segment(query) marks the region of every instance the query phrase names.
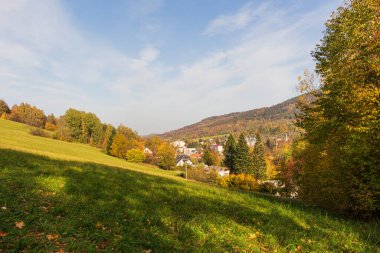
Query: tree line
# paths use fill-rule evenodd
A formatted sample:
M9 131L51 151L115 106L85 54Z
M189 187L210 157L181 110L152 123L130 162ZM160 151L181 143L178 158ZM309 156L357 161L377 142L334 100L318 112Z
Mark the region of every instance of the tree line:
M125 159L132 162L146 162L154 164L165 169L171 169L175 164L175 150L169 143L157 137L152 137L144 140L137 132L121 123L117 128L110 124L102 123L96 114L71 108L59 117L55 117L53 114L47 115L40 109L27 103L21 103L10 108L4 100L0 100L0 112L1 118L23 123L32 126L50 131L52 135L47 135L43 132L36 131L42 136L50 136L53 138L64 141L77 142L88 144L102 149L106 154ZM144 147L151 149L152 153L144 154Z

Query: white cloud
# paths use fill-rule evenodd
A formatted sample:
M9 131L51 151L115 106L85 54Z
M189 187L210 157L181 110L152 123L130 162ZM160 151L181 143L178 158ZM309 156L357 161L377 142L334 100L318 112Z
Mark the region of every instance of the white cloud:
M252 3L248 3L241 8L235 13L230 15L222 15L211 21L205 31L205 34L212 35L222 33L227 33L246 28L253 20L255 17L260 15L266 8L266 3L258 7Z
M294 20L289 20L289 12L271 10L271 15L265 15L269 5L264 5L257 7L252 4L245 5L234 15L222 16L212 21L206 30L206 34L216 34L245 28L242 36L236 39L233 47L216 49L193 63L182 65L163 65L159 60L164 57L153 43L141 47L139 55L134 57L121 52L114 48L83 37L81 32L72 22L58 1L51 0L31 1L0 1L0 82L0 91L4 99L10 103L29 102L56 114L62 113L69 107L95 112L102 120L116 124L122 122L143 133L160 132L174 129L212 115L250 109L279 102L296 94L293 90L298 74L302 73L303 68L312 65L309 53L316 41L311 41L303 35L308 31L320 26L332 8L329 6L301 15ZM9 2L19 4L6 7L1 4Z

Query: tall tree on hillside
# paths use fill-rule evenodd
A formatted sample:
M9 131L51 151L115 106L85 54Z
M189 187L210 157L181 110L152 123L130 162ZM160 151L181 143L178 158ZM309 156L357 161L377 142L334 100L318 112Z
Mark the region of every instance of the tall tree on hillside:
M156 136L153 136L147 139L145 144L153 153L153 155L156 155L158 150L158 147L164 142L160 137Z
M64 126L64 129L62 129L63 137L64 138L70 141L80 141L82 136L83 136L83 129L82 131L83 125L82 116L83 112L77 110L72 108L69 108L65 113L63 118L62 116L62 120L65 122L60 122L59 126L63 128Z
M176 153L174 148L173 147L173 146L166 142L163 142L163 143L159 145L157 153L158 158L157 165L161 168L168 170L175 166L175 155Z
M127 144L127 140L124 135L118 133L114 136L110 149L110 155L115 156L121 158L125 158L128 150Z
M85 119L88 135L89 143L93 145L97 145L101 142L103 134L103 126L99 118L93 113L86 113L85 115Z
M236 142L232 134L230 134L226 142L223 153L224 153L224 157L225 157L223 162L226 167L230 168L231 173L235 174L236 153Z
M206 148L203 155L203 160L206 165L210 166L215 165L219 165L220 161L220 160L217 153L211 151L207 148Z
M10 113L10 109L5 101L1 99L0 102L0 117L3 113L8 114Z
M53 131L57 130L57 120L53 114L51 114L47 116L44 128L48 130Z
M252 166L252 164L249 151L249 147L247 144L246 137L242 132L239 137L238 142L236 148L236 156L235 169L235 173L239 174L242 173L248 173L250 169Z
M107 124L105 128L103 138L103 143L102 141L101 147L105 152L106 154L110 154L110 150L112 143L113 138L116 133L116 129L110 124Z
M349 0L333 14L327 23L323 38L313 53L316 64L317 73L322 77L323 82L318 92L314 92L315 99L309 104L301 106L301 113L298 117L297 125L305 130L305 147L301 156L303 167L301 183L301 198L331 208L363 215L380 213L380 77L379 59L380 51L380 2L376 0ZM301 88L305 88L305 82L301 82Z
M256 141L253 152L252 163L255 177L258 179L264 179L266 175L266 163L265 159L264 146L261 140L261 136L258 132L256 135Z

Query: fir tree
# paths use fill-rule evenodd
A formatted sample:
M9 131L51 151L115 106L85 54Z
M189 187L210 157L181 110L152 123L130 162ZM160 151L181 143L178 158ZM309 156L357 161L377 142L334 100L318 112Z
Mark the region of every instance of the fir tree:
M251 166L251 161L249 152L249 148L247 144L245 135L241 132L236 148L235 165L235 169L234 173L238 174L243 173L248 173Z
M254 174L256 178L257 179L261 179L265 178L266 170L266 164L264 150L264 146L261 140L261 138L259 134L257 132L256 137L256 142L254 147L252 163L253 163Z
M235 173L236 152L236 142L232 134L230 134L225 145L224 150L224 155L225 157L223 161L225 166L231 169L231 173Z

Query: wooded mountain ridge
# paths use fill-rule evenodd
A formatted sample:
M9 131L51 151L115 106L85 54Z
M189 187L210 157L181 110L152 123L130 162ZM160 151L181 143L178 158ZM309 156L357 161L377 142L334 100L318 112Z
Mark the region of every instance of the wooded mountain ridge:
M160 135L161 137L169 139L184 138L197 138L211 136L222 135L232 133L237 133L243 131L250 133L260 132L260 134L267 135L285 134L286 133L292 135L295 129L292 122L295 119L296 107L297 102L300 96L298 96L272 106L255 109L242 112L235 112L223 115L209 117L200 121L200 122L183 127L179 129L167 132Z

